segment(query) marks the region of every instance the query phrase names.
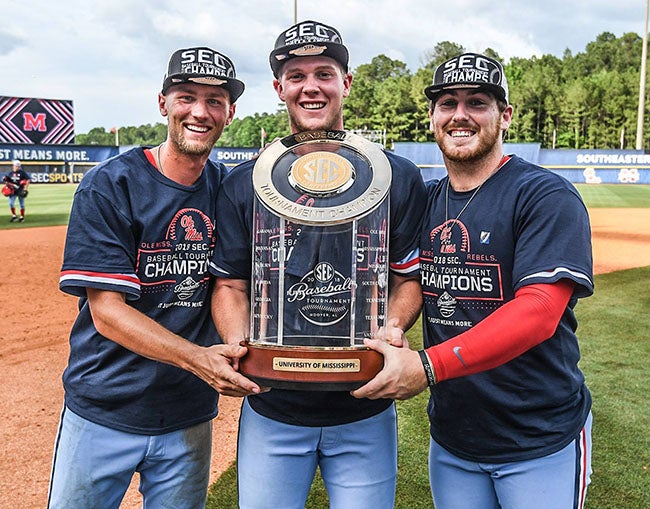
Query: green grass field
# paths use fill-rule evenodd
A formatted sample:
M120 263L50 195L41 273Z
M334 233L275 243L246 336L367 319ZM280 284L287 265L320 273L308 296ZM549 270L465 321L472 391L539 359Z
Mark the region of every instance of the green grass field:
M594 472L586 501L588 509L633 509L650 507L650 401L646 393L650 347L646 332L650 329L650 296L646 284L650 277L650 267L597 276L595 295L578 303L579 334L583 356L581 365L593 394L593 466ZM398 402L399 428L399 472L396 508L401 509L432 508L427 471L428 427L425 410L427 397L424 393L408 401ZM30 186L25 223L9 223L9 210L5 208L6 216L0 215L0 229L67 224L75 185L41 185ZM578 189L589 207L650 208L650 185L578 185ZM236 508L236 472L233 464L211 488L207 508L212 509ZM306 506L311 509L328 507L326 494L321 481L317 478ZM410 342L415 347L422 343L421 330L418 323L409 333Z
M593 468L592 483L588 490L586 507L590 509L637 509L650 508L650 400L647 396L648 363L650 348L647 333L650 328L650 295L647 290L647 282L650 278L650 266L595 277L596 294L580 302L576 309L579 322L578 332L582 353L581 365L593 396ZM423 509L432 507L427 471L428 439L428 423L426 415L427 392L410 400L397 403L399 431L399 470L396 509ZM236 473L234 465L211 487L207 509L236 509ZM319 509L328 507L327 496L321 481L318 477L312 488L306 508ZM408 334L410 344L416 349L422 344L421 326L418 322Z
M8 198L5 198L3 206L0 210L0 229L62 225L67 224L73 197L77 184L32 184L29 188L29 194L25 201L26 216L25 223L8 223L11 216L8 206ZM18 199L15 206L18 207Z
M8 207L8 198L5 204L6 221L0 209L0 229L60 225L67 224L72 199L77 186L73 184L32 184L29 188L29 195L26 200L26 221L22 223L9 223L10 215ZM588 207L592 208L599 207L642 208L650 207L650 185L593 185L581 184L576 186Z
M575 186L583 198L588 208L646 208L650 207L650 185L618 184L580 184Z

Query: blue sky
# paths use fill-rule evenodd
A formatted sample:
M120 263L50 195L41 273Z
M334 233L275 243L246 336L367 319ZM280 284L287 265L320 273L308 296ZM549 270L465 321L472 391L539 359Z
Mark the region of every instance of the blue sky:
M278 34L293 23L295 5L298 20L314 19L336 27L341 33L351 56L351 68L370 62L374 56L382 54L405 62L412 72L421 66L425 54L441 41L452 41L478 53L490 46L505 59L547 54L561 56L567 47L574 53L582 52L587 44L606 31L618 37L627 32L643 33L646 0L456 0L452 2L436 0L330 0L323 2L296 0L56 0L3 0L3 25L0 30L0 95L74 100L75 132L83 133L94 127L151 124L161 121L156 99L170 54L176 49L193 46L210 46L233 58L239 76L246 84L246 91L238 102L238 116L277 111L278 101L271 85L272 77L268 62L268 55Z

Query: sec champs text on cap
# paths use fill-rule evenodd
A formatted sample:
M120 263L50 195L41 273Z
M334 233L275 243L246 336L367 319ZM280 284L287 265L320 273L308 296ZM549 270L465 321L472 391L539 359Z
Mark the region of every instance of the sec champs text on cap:
M425 88L424 93L430 100L435 101L437 97L443 90L477 88L483 88L493 93L497 98L509 103L508 86L502 64L496 60L483 55L472 53L465 54L449 59L438 66L434 73L432 85Z
M281 66L289 59L302 56L326 56L332 58L342 65L344 71L348 73L349 52L343 44L342 38L338 30L322 23L310 20L306 20L292 26L281 34L276 40L274 49L271 53L269 58L271 68L275 77L278 78Z
M163 82L162 91L163 96L171 86L189 82L208 85L221 86L229 92L232 104L236 101L243 92L245 87L244 83L236 78L234 63L226 56L210 48L204 47L196 47L194 48L180 49L174 52L170 58L168 66L168 70Z

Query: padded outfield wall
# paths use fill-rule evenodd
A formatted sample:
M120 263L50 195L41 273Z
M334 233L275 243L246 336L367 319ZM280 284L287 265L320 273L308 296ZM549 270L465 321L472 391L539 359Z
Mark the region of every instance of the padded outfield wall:
M4 174L10 171L12 167L12 160L17 159L21 161L23 169L29 173L33 183L79 183L85 174L93 167L103 161L133 148L129 146L61 145L0 144L0 173ZM258 150L250 149L214 148L209 158L223 163L230 168L254 157Z
M506 144L504 148L506 154L515 154L561 175L574 183L599 183L650 184L650 154L635 150L596 150L542 149L539 144ZM23 167L31 175L33 183L79 183L86 172L98 163L132 148L127 146L108 146L0 144L0 173L11 171L11 160L20 159ZM411 160L420 167L425 180L439 179L446 175L441 152L436 143L395 143L393 151ZM258 150L254 148L215 148L209 157L231 168L254 157Z
M505 143L504 153L518 155L531 162L547 168L574 183L641 184L650 184L650 155L640 150L605 150L585 149L581 150L563 149L542 149L539 144L515 144ZM394 143L394 152L411 160L420 167L425 180L439 179L446 175L442 155L436 143Z

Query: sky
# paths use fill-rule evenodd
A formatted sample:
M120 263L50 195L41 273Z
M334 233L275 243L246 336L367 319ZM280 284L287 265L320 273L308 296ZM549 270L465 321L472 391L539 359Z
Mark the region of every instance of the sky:
M422 66L426 56L439 42L448 41L461 45L468 51L480 52L492 47L506 62L513 57L527 58L549 54L561 57L567 48L574 54L581 52L604 31L619 37L627 32L644 33L646 0L324 0L320 2L296 0L0 0L4 20L0 27L0 96L73 100L76 134L85 133L95 127L137 126L165 121L158 111L157 98L170 56L176 49L208 45L234 60L238 78L245 82L246 90L237 103L237 117L276 112L281 106L273 88L268 56L278 35L297 20L316 20L337 28L350 52L350 69L369 62L379 54L405 62L412 73Z

